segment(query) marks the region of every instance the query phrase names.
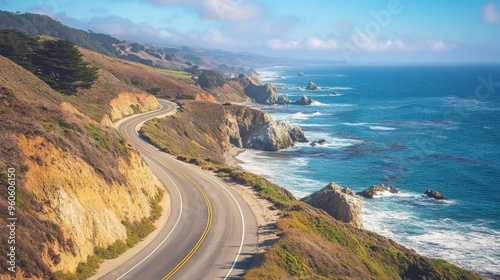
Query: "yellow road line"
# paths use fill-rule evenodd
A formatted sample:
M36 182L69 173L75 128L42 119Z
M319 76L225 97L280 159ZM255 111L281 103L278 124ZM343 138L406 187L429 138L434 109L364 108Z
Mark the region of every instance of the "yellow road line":
M213 213L211 204L206 194L199 184L195 182L192 178L174 166L158 156L154 154L149 155L155 158L162 163L168 166L176 171L191 182L200 192L204 199L207 206L207 222L204 230L201 236L195 245L185 257L166 275L161 279L164 280L169 279L188 262L190 258L194 255L205 239L209 231L212 224L212 219ZM125 134L127 134L127 129L131 123L127 123L124 129ZM144 143L139 143L138 142L139 146Z

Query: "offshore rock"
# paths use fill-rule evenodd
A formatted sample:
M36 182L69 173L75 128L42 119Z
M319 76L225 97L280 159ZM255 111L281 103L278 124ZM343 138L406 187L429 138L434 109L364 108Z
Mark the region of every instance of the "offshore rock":
M389 186L389 191L392 193L399 193L399 190L396 188L392 186Z
M325 211L337 220L347 223L359 229L363 228L362 223L361 208L362 210L362 201L357 197L351 189L347 188L342 188L333 182L322 189L302 199L305 202L313 206L321 209Z
M424 194L431 198L433 198L437 200L448 200L448 198L447 198L437 191L429 190L429 189L425 191Z
M380 184L378 185L374 185L369 188L368 188L361 192L358 192L355 194L366 198L372 198L379 192L381 192L387 190L387 188L384 184Z
M311 105L314 100L312 98L308 98L306 95L302 95L300 99L294 102L293 104L298 105Z
M288 95L280 95L278 98L277 104L283 105L287 105L290 104L290 99L289 101Z
M310 81L306 87L307 90L317 90L318 88L316 84L314 82Z

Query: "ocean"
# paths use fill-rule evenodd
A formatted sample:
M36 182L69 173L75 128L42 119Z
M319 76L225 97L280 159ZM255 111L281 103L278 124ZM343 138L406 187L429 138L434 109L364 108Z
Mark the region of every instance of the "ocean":
M374 199L363 199L363 223L365 228L387 237L428 257L442 258L460 266L483 274L500 276L500 66L491 65L445 66L329 66L274 67L259 70L261 81L276 84L279 94L287 94L292 102L305 95L315 100L311 106L290 105L254 106L269 113L278 121L288 120L291 124L301 126L309 141L325 139L326 143L322 145L299 144L289 149L273 152L248 150L238 156L242 168L261 175L292 192L295 196L301 198L322 188L330 182L335 182L356 192L381 183L399 188L399 194L382 193ZM422 194L428 189L436 190L450 199L444 202L431 199ZM318 90L311 91L304 89L311 80L318 85Z

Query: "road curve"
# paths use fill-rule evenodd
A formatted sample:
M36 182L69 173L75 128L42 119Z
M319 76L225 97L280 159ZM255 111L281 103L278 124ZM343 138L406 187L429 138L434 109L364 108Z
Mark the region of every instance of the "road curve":
M159 99L162 108L156 111L130 117L120 123L117 127L118 131L141 153L153 172L165 185L170 195L172 208L169 219L156 238L141 251L117 268L99 279L235 279L242 275L252 262L258 242L256 220L250 208L240 196L213 176L209 176L198 168L181 162L160 151L140 138L136 129L147 120L175 112L177 104Z

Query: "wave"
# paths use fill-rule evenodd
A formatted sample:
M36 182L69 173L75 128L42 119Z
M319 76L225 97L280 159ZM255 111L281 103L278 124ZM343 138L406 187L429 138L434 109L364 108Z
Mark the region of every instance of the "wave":
M487 102L481 101L477 99L469 98L462 98L455 96L449 96L445 98L444 99L444 105L447 107L458 107L462 110L469 111L481 110L486 111L500 111L500 107L497 107L493 106Z
M355 88L349 87L330 87L330 89L335 90L352 90Z
M370 126L368 127L372 130L381 131L391 131L396 130L398 129L390 127L378 126Z
M326 183L317 180L305 178L303 174L308 172L307 167L309 163L309 159L302 157L296 158L295 156L293 161L287 161L287 172L282 172L283 168L283 158L270 157L266 156L266 152L250 150L246 150L245 152L241 153L236 158L243 162L238 164L246 170L262 176L274 183L284 182L288 189L295 197L300 198L304 197L326 185ZM274 154L275 156L280 154L280 152Z
M312 100L314 101L311 104L311 106L315 106L330 107L352 107L357 106L357 104L343 103L323 103L316 100Z
M327 124L312 123L308 124L304 123L301 123L300 126L303 127L331 127L331 125Z
M362 208L363 226L367 229L378 233L416 251L420 254L428 257L445 259L460 266L479 272L500 274L500 263L496 260L500 259L500 231L489 228L479 221L460 222L450 218L440 218L429 220L429 215L443 207L447 208L448 204L422 196L422 194L401 192L397 194L388 194L384 193L375 199L364 199ZM412 205L417 205L421 207L413 207L400 201L413 201ZM426 214L427 210L432 212Z
M325 140L325 144L317 144L315 147L327 148L338 149L349 147L356 145L358 145L364 143L364 141L359 139L355 139L342 137L332 137L331 134L323 132L308 132L306 136L308 139L312 141Z
M500 275L500 265L497 260L500 256L500 246L498 241L500 237L500 232L479 226L473 225L465 225L457 222L450 219L449 221L439 221L449 225L444 229L432 229L426 230L423 234L412 236L408 238L411 245L417 252L435 258L442 258L466 268L480 272L493 272Z
M377 192L373 197L373 199L379 199L389 197L395 197L414 198L420 196L413 193L409 193L400 191L397 193L393 193L388 190L383 190L385 191Z
M315 112L311 114L307 114L300 112L293 114L292 117L293 119L306 120L312 117L316 116L325 115L319 112Z
M373 125L377 125L377 123L342 123L342 125L351 126L360 126Z

